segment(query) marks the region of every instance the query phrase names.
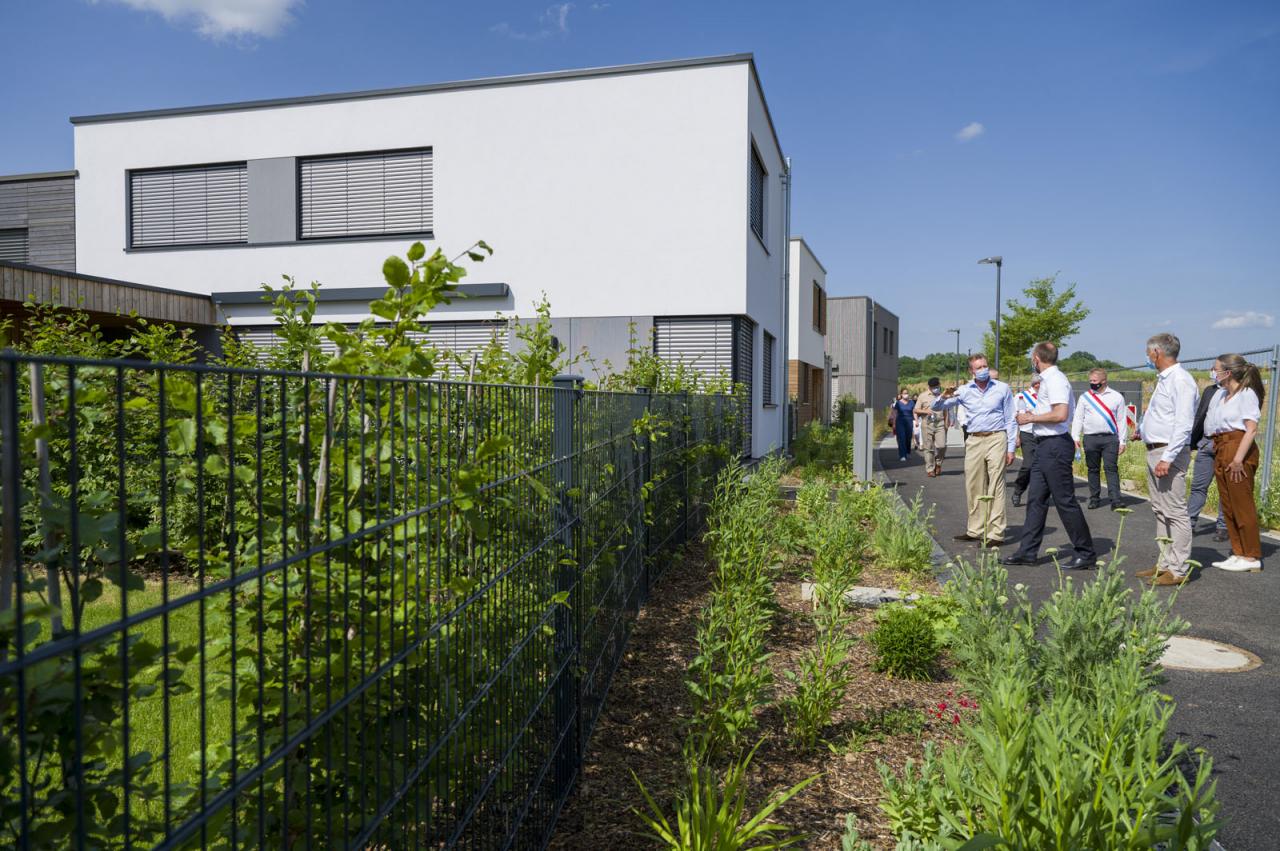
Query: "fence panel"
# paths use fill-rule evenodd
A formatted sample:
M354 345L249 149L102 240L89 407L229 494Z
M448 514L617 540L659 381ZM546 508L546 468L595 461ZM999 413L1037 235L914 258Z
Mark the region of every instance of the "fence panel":
M16 848L381 848L386 847L539 848L548 841L635 618L664 559L698 529L714 477L741 443L741 423L732 397L587 392L570 376L547 388L20 356L0 353L0 750L0 836Z

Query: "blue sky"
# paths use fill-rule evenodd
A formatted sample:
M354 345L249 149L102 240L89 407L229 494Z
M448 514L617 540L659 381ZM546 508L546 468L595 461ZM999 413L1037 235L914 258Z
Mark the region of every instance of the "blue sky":
M975 346L994 305L993 269L974 262L991 253L1005 256L1005 292L1017 291L1029 279L1058 272L1095 311L1070 345L1129 363L1141 360L1145 336L1164 329L1178 333L1189 355L1268 346L1280 339L1280 3L1141 0L1102 3L976 2L776 3L738 2L397 2L393 0L0 0L0 30L6 34L0 100L0 173L61 169L72 166L70 115L355 89L745 51L754 52L784 149L794 165L793 231L806 237L827 267L832 295L869 294L902 316L902 351L914 355L952 347L951 326L962 328L962 347Z

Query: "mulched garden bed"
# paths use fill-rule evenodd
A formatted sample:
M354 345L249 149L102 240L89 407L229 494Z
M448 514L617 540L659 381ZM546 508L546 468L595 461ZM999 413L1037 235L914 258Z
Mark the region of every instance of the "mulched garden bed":
M645 806L631 773L635 772L671 818L671 806L685 782L681 748L692 712L684 678L694 653L698 617L710 589L711 568L701 548L693 546L668 567L639 617L585 756L576 791L563 810L552 849L651 849L656 844L632 810ZM876 762L883 761L898 771L908 758L921 756L925 742L946 740L953 723L930 716L926 711L941 702L953 703L956 685L944 668L931 683L894 680L871 670L874 652L865 640L858 641L852 653L854 679L824 743L808 754L792 749L777 702L761 714L757 736L764 739L752 763L750 804L757 808L770 795L817 773L823 775L779 810L774 819L808 835L807 848L839 848L846 814L855 813L862 837L885 849L895 846L878 805L881 784ZM786 570L774 585L779 607L770 638L776 699L791 688L782 671L796 668L798 658L815 640L807 603L801 599L799 575ZM852 632L863 638L874 626L872 610L859 611ZM863 582L880 571L866 571Z

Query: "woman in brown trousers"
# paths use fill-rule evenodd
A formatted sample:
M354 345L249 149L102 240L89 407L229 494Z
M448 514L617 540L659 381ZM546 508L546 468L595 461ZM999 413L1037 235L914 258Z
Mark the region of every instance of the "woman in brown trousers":
M1223 354L1213 363L1213 377L1219 388L1209 406L1205 419L1205 434L1213 437L1215 456L1215 474L1218 490L1220 510L1225 521L1233 553L1228 559L1212 563L1214 567L1233 572L1259 572L1262 568L1259 522L1254 496L1254 480L1259 461L1256 439L1261 407L1265 392L1258 368L1238 354Z

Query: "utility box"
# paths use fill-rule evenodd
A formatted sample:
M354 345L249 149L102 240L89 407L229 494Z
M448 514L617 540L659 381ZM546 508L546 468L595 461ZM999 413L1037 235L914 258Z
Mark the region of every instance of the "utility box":
M873 480L874 424L874 411L868 409L852 413L851 461L853 474L861 481L868 482Z

